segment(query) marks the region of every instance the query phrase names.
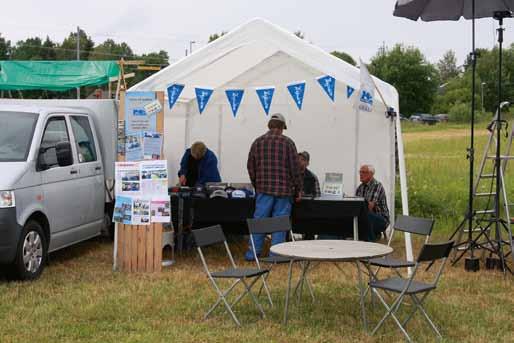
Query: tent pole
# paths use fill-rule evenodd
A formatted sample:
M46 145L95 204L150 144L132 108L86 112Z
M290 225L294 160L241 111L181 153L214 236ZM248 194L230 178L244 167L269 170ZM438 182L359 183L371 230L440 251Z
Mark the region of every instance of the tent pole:
M401 128L401 123L400 116L399 113L396 117L396 134L398 145L398 152L400 184L402 211L403 215L409 216L408 196L407 183L406 170L404 150L403 140ZM406 254L407 260L412 261L414 260L412 248L412 242L410 233L405 233L405 244ZM409 275L412 271L412 268L409 268Z
M222 160L222 142L223 122L223 107L220 103L219 108L219 118L218 137L218 167L221 172L223 167Z

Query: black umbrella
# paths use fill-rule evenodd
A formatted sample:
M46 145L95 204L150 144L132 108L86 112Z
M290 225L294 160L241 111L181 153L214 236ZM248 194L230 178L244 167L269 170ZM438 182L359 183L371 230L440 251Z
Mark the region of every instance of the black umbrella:
M466 261L466 269L478 271L479 261L473 257L473 249L478 246L472 235L473 229L473 184L474 162L474 131L475 109L475 86L476 64L475 35L475 19L482 18L493 18L498 20L500 25L498 31L499 55L498 106L496 120L497 137L496 156L496 181L495 204L496 237L499 244L498 253L505 269L504 258L501 248L501 242L499 225L500 219L500 161L501 103L501 57L503 37L503 18L510 17L514 7L514 0L483 0L479 1L471 0L397 0L393 14L394 16L403 17L413 20L421 19L425 21L458 20L462 17L472 20L472 51L470 55L472 63L471 131L470 147L468 149L468 157L470 161L469 178L469 195L468 210L466 217L457 230L453 233L451 238L462 229L467 221L468 225L468 240L465 244L465 250L469 250L472 257ZM465 256L463 252L459 258Z

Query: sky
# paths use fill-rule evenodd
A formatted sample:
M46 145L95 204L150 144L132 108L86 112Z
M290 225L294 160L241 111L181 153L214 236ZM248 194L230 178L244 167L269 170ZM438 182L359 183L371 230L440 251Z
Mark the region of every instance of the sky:
M117 42L126 41L136 53L164 50L168 52L172 61L183 57L192 40L193 51L205 45L210 34L231 30L255 17L261 17L291 32L303 31L307 40L327 51L339 50L348 53L356 60L360 58L368 63L381 46L391 47L398 43L418 47L430 62L435 63L450 49L455 52L460 65L471 50L471 22L463 19L456 22L417 22L392 16L395 0L356 0L352 1L320 0L224 0L212 1L202 0L168 1L156 0L149 2L138 0L93 0L75 1L53 0L39 1L20 0L4 2L0 5L0 34L13 42L35 36L44 37L48 35L52 40L60 42L79 25L98 44L110 38ZM497 22L492 19L477 20L477 47L490 49L497 44L496 32ZM510 45L514 40L514 18L505 20L505 44Z

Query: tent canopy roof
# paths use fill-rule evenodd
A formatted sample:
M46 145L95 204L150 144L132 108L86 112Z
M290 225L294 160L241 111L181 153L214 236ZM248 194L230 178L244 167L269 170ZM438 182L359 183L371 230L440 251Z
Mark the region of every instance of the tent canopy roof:
M145 90L166 91L167 86L173 83L180 83L186 86L180 97L179 102L189 102L195 98L193 87L202 86L215 88L220 88L244 73L278 53L284 53L315 69L322 75L331 75L338 81L357 89L360 87L360 74L359 69L326 52L320 48L261 18L255 18L226 34L214 41L130 88L130 91L141 91ZM376 84L388 104L396 104L398 100L398 93L394 87L374 77ZM285 83L302 80L284 80ZM269 86L260 84L251 86ZM244 87L250 85L240 85Z

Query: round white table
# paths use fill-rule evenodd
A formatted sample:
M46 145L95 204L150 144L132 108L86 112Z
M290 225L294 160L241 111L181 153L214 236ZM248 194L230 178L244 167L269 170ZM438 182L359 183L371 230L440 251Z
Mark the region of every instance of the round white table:
M294 262L303 261L301 280L298 283L302 283L305 279L311 261L330 262L351 262L355 263L358 272L360 303L364 327L367 331L367 323L364 305L364 295L365 289L362 276L360 261L378 257L385 256L393 252L392 248L383 244L368 242L349 240L304 240L302 241L295 241L278 244L271 247L270 251L274 254L291 258L288 276L288 287L286 293L286 298L284 316L284 325L287 321L290 291L291 287L292 267Z

